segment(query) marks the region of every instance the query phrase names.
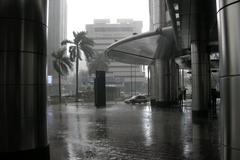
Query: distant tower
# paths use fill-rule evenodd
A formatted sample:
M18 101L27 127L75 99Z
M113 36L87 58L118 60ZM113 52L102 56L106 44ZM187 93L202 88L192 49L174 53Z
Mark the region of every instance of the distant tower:
M48 76L51 76L53 81L52 80L53 84L51 86L52 90L51 88L52 91L54 87L58 82L57 78L56 74L57 75L53 68L52 62L52 58L51 53L60 47L61 47L61 41L67 38L67 0L50 0L49 3L49 10L48 29L48 40L47 44L48 64Z

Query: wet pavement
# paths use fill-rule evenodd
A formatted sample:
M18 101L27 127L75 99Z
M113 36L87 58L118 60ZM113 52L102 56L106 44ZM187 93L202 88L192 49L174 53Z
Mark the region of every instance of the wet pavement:
M162 108L152 107L148 104L144 105L127 105L122 102L117 104L110 104L105 108L96 109L92 104L69 104L65 106L52 105L48 107L48 132L51 154L51 160L140 160L189 160L193 159L200 160L220 160L220 140L218 119L213 119L199 120L193 123L191 116L191 107L187 106L182 108Z

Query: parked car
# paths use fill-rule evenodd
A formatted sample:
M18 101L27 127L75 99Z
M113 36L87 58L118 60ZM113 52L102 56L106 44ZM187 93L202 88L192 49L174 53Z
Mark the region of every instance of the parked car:
M148 100L146 96L140 95L136 95L138 96L134 96L125 100L124 102L128 104L132 103L131 104L139 103L139 104L143 103L147 103Z

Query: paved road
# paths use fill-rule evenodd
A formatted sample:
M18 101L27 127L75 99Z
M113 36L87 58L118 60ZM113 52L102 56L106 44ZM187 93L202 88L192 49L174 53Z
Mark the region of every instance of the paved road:
M220 160L219 151L219 147L218 120L200 120L193 124L191 117L191 107L165 109L167 108L155 108L148 105L128 105L121 103L115 104L113 103L102 109L96 109L92 104L71 104L61 106L53 105L48 107L48 131L51 153L51 160L140 160L147 159L152 160L183 160L188 159L205 160Z

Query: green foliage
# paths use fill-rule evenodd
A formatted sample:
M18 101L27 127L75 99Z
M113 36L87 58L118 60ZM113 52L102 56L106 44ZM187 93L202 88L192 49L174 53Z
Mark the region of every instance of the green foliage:
M65 48L61 48L56 51L52 53L52 57L54 58L53 61L53 66L56 72L62 76L67 75L68 75L69 71L69 69L72 70L73 65L69 58L66 55L66 48L64 47Z
M94 45L94 41L86 36L86 32L82 31L81 32L77 32L73 31L73 34L74 38L71 42L71 40L65 40L60 44L65 45L70 44L69 49L70 56L70 60L73 62L76 62L76 101L78 101L78 71L79 65L78 61L83 59L81 54L82 52L85 56L88 63L94 55L95 53L93 49L92 48Z
M70 44L69 49L70 57L71 61L76 61L76 57L78 60L82 60L82 56L81 53L83 52L86 59L88 61L93 57L95 53L93 49L92 48L94 45L94 41L86 36L86 32L83 31L79 32L75 32L75 31L73 32L74 38L71 42L71 40L65 40L60 44L65 45Z
M61 99L61 76L68 75L69 71L70 68L72 71L72 67L73 65L69 57L66 56L66 48L64 47L65 48L61 48L56 51L52 53L53 61L53 66L55 70L58 74L59 86L59 102L60 104L62 100Z

